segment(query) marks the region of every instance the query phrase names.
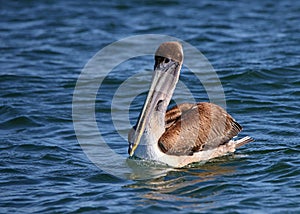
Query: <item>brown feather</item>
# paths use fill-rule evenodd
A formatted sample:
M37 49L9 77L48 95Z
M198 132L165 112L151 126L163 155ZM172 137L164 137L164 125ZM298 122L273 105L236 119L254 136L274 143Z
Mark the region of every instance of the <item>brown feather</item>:
M166 125L166 129L167 129L175 122L181 117L182 113L186 112L191 109L191 108L195 106L195 104L189 103L182 103L184 104L179 104L179 105L174 107L166 112L165 121Z
M221 107L211 103L206 103L190 104L186 103L173 108L166 113L166 132L159 138L158 144L161 150L165 153L171 155L193 155L194 152L205 150L213 149L228 142L242 130L242 127Z

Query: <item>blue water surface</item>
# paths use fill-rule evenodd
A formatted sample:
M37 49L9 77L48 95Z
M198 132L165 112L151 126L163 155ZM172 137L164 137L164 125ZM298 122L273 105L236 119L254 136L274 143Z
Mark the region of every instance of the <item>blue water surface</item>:
M1 1L0 8L0 164L0 213L197 213L300 213L300 208L300 133L300 1L207 1L63 1L51 0L47 1ZM215 159L205 164L182 169L162 168L158 166L143 166L149 174L142 179L131 173L120 177L102 170L87 157L78 143L72 120L72 99L76 82L84 66L97 52L111 43L130 36L143 34L162 34L172 36L189 43L199 49L212 64L222 84L226 99L226 108L244 128L240 136L251 135L256 141L239 149L235 154ZM112 100L119 86L131 76L143 71L151 71L154 62L151 56L129 60L113 70L104 81L96 100L96 117L99 128L109 146L126 160L127 156L127 143L124 137L131 126L127 126L119 132L115 129L112 118ZM184 66L180 80L189 87L197 101L210 101L203 86L196 80L194 74ZM145 97L144 93L123 102L131 101L129 114L118 118L120 123L129 120L133 124L137 118ZM137 87L148 87L151 77L145 76L136 82ZM132 159L133 169L140 167ZM107 162L120 166L108 157ZM176 97L184 97L177 91Z

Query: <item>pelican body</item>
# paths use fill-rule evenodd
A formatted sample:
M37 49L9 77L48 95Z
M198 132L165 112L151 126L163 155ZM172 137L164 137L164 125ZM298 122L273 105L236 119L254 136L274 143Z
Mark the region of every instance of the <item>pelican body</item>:
M203 102L197 103L184 103L174 107L167 111L168 106L178 81L183 61L183 50L180 42L165 42L160 45L155 54L155 62L152 82L145 102L136 125L130 131L128 135L129 147L128 152L130 156L134 155L140 158L155 161L166 164L173 167L182 167L195 162L205 161L234 152L236 148L254 140L250 137L245 137L239 140L232 140L243 129L224 109L217 105L210 103Z

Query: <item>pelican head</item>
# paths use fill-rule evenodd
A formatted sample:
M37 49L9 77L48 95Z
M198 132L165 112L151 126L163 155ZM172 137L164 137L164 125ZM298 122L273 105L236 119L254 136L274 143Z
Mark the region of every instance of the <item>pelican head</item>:
M182 47L180 43L175 41L162 43L155 52L155 62L153 76L151 85L145 102L137 123L133 142L130 142L129 148L128 152L131 157L133 155L141 140L142 135L147 127L149 127L154 123L155 129L160 130L164 130L164 120L166 111L179 78L181 68L183 60L183 51ZM156 135L160 135L160 131L156 131ZM155 136L155 131L152 130Z

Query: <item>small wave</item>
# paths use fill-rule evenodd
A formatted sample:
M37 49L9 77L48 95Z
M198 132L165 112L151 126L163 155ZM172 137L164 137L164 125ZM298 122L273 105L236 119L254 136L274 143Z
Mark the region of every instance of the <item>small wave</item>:
M8 119L5 121L0 123L0 129L17 129L22 128L35 127L39 127L44 125L42 124L37 122L29 116L15 116L14 118Z

